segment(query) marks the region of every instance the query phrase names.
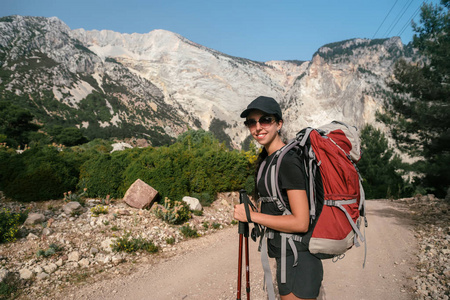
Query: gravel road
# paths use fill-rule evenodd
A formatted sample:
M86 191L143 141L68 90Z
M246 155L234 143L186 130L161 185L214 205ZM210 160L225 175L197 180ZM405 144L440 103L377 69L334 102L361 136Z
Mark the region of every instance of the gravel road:
M176 255L162 260L157 263L135 266L136 270L131 275L125 276L117 275L111 279L99 280L88 285L80 286L64 292L60 299L153 299L157 300L184 299L236 299L238 251L238 242L237 225L204 237L184 242ZM324 260L325 273L322 292L320 299L337 300L362 299L366 300L385 299L413 299L412 291L414 266L416 262L417 244L411 228L410 218L406 218L406 213L385 200L371 200L367 204L369 226L366 230L367 244L367 258L365 268L363 268L364 256L364 246L351 249L342 260L335 263L330 260ZM249 238L250 258L250 273L251 299L266 299L262 286L263 273L259 259L261 255L257 251L257 245ZM242 288L242 299L247 299L245 288ZM245 275L241 279L245 284Z

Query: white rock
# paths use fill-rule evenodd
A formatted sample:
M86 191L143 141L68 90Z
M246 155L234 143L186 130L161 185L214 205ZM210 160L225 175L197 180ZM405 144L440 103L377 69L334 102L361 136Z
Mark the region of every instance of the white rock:
M111 246L113 243L115 239L109 238L108 238L104 240L101 244L102 249L107 252L112 252L112 250Z
M192 210L196 210L200 211L202 210L202 206L197 198L189 197L190 196L186 196L181 199L188 204L190 209Z
M45 270L40 266L39 265L37 266L33 269L33 272L37 274L42 272Z
M88 267L90 263L90 261L86 258L82 258L84 259L81 259L78 263L80 267Z
M32 278L33 276L33 272L30 270L26 268L24 268L19 271L20 278L23 279L27 280Z
M47 274L51 274L56 271L56 270L58 267L55 263L51 263L46 266L44 266L44 269Z
M39 237L32 233L29 233L27 237L28 240L34 240L39 239Z
M37 224L41 223L45 221L45 217L43 214L35 213L30 213L27 218L24 224L26 225L30 225Z
M80 258L80 255L78 251L74 251L70 253L69 253L68 257L68 261L74 262L78 262Z
M9 271L6 269L2 269L4 268L0 269L0 283L4 281L9 274Z
M63 265L63 261L64 260L60 259L54 263L58 266L59 266L59 267Z
M49 274L45 273L46 272L42 272L38 274L37 274L36 278L39 280L42 280L47 278L48 276L49 278Z

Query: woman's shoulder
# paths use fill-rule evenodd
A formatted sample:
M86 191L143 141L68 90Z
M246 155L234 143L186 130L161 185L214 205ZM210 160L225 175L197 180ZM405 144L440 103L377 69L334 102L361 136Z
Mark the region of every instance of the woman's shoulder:
M293 150L291 149L284 155L283 159L283 163L287 163L300 162L300 155Z

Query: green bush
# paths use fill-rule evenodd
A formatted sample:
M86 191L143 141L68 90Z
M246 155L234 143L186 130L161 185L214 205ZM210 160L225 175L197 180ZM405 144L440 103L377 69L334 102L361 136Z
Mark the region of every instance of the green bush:
M151 241L145 239L141 237L134 238L136 237L131 237L131 233L127 232L125 235L115 240L111 247L113 251L118 252L123 251L129 253L135 252L139 250L143 250L151 253L155 253L160 249Z
M92 153L91 157L81 166L80 175L80 180L78 184L78 188L87 188L91 197L104 197L105 195L109 195L114 198L118 198L123 197L124 193L119 188L123 182L123 173L129 162L127 158L129 151L125 150L126 151L115 152L111 154L107 153Z
M108 207L106 207L102 205L96 205L96 206L91 208L92 215L95 217L97 217L101 214L108 214Z
M22 218L20 213L13 213L6 209L3 209L0 213L0 243L9 242L15 241L17 233L19 229L19 227L23 222Z
M11 155L3 164L4 168L0 169L0 187L4 192L6 196L19 201L27 202L54 199L60 198L63 193L69 190L74 190L78 181L79 171L75 162L69 160L54 147L45 146L32 148L20 154Z
M188 223L180 228L180 231L184 237L189 238L196 238L200 236L195 228L191 227Z
M24 287L24 282L20 279L19 274L18 272L10 272L2 282L0 282L0 299L15 299L19 296L22 291Z
M219 143L210 133L203 131L190 131L182 134L176 143L168 147L152 148L143 149L138 156L134 158L123 173L123 184L120 189L122 195L134 181L139 178L159 191L162 200L166 197L180 201L185 195L197 196L204 206L211 204L218 192L233 191L243 188L248 176L252 173L252 166L244 154L238 151L228 151L224 145Z
M191 218L191 213L187 204L182 201L172 201L166 197L164 203L164 204L157 207L154 212L157 217L162 220L170 224L182 224L187 221Z
M48 249L44 250L43 249L39 249L36 254L37 258L44 257L49 257L63 250L63 247L53 243L51 244L50 244Z

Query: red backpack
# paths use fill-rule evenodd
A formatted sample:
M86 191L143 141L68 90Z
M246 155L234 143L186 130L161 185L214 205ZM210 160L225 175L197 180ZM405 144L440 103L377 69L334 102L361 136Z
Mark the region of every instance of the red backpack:
M299 155L305 167L307 190L310 212L310 224L308 232L304 234L291 234L281 233L282 239L282 261L285 260L286 245L296 247L293 241L299 242L314 255L321 259L332 258L336 259L342 258L344 253L354 245L359 246L358 238L362 243L366 240L360 230L362 218L367 228L367 221L365 217L365 197L360 175L356 165L361 156L360 141L357 129L340 122L335 121L317 129L308 127L299 132L295 138L277 152L269 163L269 167L264 179L267 184L267 178L271 178L271 186L265 186L271 197L260 198L260 201L273 201L284 214L290 214L282 198L277 179L281 162L286 153L293 150ZM263 265L263 269L268 269L264 264L268 264L266 243L260 243ZM273 237L270 229L264 228L264 236L269 239ZM261 174L264 167L264 163L260 167L260 171L257 177L257 183L261 178ZM266 283L270 284L270 274L265 273ZM285 280L285 270L281 270L281 281ZM293 247L294 256L296 256L296 251Z

